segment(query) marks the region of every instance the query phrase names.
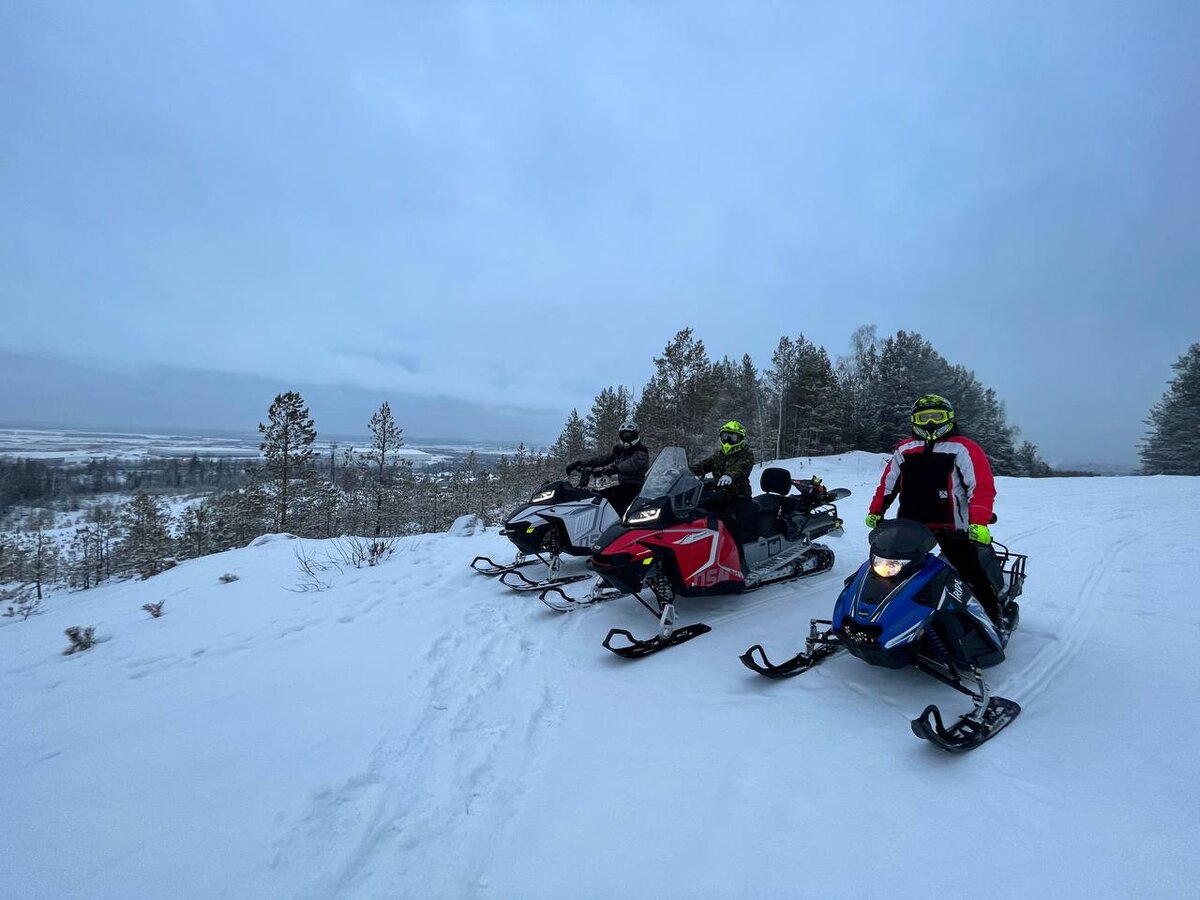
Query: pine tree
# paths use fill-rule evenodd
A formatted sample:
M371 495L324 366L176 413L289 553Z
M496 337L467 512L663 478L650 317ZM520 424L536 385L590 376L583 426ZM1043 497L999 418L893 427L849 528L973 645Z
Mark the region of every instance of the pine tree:
M1172 366L1176 374L1162 398L1151 409L1145 424L1150 426L1140 450L1143 473L1152 474L1200 475L1200 343L1194 343Z
M278 531L285 531L288 526L292 481L305 475L314 452L312 448L316 433L313 421L299 393L291 391L276 396L269 410L269 424L259 424L259 430L264 436L260 448L264 455L266 472L275 490L276 509L275 524Z
M573 461L579 460L586 455L586 433L585 426L576 409L572 409L563 431L551 449L549 455L556 467L563 467Z
M598 454L607 450L614 444L621 424L631 418L631 398L629 389L622 385L616 388L606 387L595 398L592 409L586 418L584 425L586 447L593 454Z
M372 447L365 455L366 460L370 463L372 471L371 486L371 497L374 511L373 520L373 536L378 539L383 532L384 506L391 488L391 464L387 455L396 451L403 447L402 430L397 425L387 402L383 402L368 424L372 435Z
M118 550L123 570L137 573L143 578L148 578L166 569L171 556L172 544L170 529L170 512L160 499L139 491L122 510L120 521L124 531L124 538L119 542Z
M691 327L680 330L666 347L662 356L655 359L656 372L644 390L636 415L644 439L654 447L683 446L690 456L698 457L707 453L716 441L716 436L707 425L710 421L730 419L732 411L712 408L711 367L703 342L694 338Z

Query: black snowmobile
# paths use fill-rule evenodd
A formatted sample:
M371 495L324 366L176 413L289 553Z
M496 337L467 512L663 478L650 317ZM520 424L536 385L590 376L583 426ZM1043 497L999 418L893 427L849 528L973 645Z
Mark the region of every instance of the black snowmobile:
M561 573L562 556L583 557L590 555L594 543L606 529L619 522L619 517L607 499L588 488L591 472L584 470L578 475L578 485L566 480L547 482L533 492L528 502L508 518L500 530L517 548L516 559L510 564L497 563L487 557L477 555L470 564L471 568L483 575L497 576L504 585L516 591L541 591L589 579L593 573L566 575ZM530 579L521 571L537 565L546 566L546 576L539 580Z
M947 728L936 705L930 705L910 724L915 735L951 752L970 751L995 735L1021 712L1018 703L991 694L981 671L1003 662L1008 641L1019 620L1018 598L1023 587L1027 557L997 544L993 570L988 572L1003 610L1000 625L994 624L968 586L941 556L933 554L938 542L924 524L901 519L882 522L870 533L871 557L846 582L829 620L811 620L805 651L778 665L769 662L761 643L751 647L739 658L748 668L767 677L784 678L799 675L844 649L868 664L898 669L913 666L974 699L975 707Z

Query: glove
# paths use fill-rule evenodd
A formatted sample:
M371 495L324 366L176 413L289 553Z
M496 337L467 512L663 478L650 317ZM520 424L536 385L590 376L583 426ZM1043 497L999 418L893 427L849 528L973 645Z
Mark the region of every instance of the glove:
M876 528L883 517L879 514L872 514L867 515L865 521L868 528L872 529Z
M985 545L990 544L992 540L989 529L986 525L978 524L970 524L967 529L968 536L971 540Z
M727 474L721 476L716 483L717 487L725 487L731 485L733 481L732 477Z

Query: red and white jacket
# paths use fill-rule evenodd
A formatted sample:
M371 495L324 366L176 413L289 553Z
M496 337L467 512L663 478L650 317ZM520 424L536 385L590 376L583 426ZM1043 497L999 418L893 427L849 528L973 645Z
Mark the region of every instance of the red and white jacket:
M964 531L971 524L988 525L992 522L995 486L989 462L981 447L970 439L955 432L929 445L924 440L909 438L899 442L885 468L869 509L872 514L883 515L898 494L900 499L899 517L921 522L932 528L951 528Z

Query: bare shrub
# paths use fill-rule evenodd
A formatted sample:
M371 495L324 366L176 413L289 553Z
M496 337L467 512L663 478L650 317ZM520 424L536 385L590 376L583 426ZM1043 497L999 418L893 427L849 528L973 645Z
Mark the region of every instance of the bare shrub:
M85 651L93 646L95 642L94 638L95 626L72 626L63 631L71 642L70 646L63 650L63 655L71 655L77 652Z
M3 599L10 602L3 614L6 617L21 617L24 621L37 612L42 604L42 600L30 585L22 585L11 593L3 595Z
M146 603L141 608L149 613L152 618L156 618L161 617L165 599L156 603Z
M295 554L300 572L300 578L296 587L290 590L297 593L320 592L330 589L331 583L327 580L330 569L337 569L340 574L341 569L335 560L326 555L324 559L319 559L304 543L296 548Z
M220 582L226 584L234 582L239 580L237 574L226 573L218 577Z
M344 536L333 541L334 555L343 565L360 568L364 565L374 566L391 555L395 550L398 541L397 537L378 537L370 539L352 536Z

